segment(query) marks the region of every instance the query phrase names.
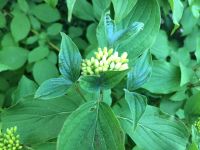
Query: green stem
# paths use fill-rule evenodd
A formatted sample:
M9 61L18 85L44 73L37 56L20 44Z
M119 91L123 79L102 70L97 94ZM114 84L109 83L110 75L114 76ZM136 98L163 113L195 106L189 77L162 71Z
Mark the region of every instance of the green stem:
M88 102L87 101L84 96L82 92L81 93L80 89L78 85L76 85L76 90L78 94L79 92L79 94L82 98L84 102Z

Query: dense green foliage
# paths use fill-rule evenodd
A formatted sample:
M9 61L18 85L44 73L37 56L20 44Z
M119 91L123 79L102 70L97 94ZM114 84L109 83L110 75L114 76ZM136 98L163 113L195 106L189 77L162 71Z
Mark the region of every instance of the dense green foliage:
M200 0L194 0L63 0L0 0L0 137L0 150L20 149L29 150L133 150L200 150Z

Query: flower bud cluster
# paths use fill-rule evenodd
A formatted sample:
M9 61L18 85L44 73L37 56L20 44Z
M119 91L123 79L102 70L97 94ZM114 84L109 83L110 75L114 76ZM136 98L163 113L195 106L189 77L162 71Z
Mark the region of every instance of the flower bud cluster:
M195 121L194 125L198 132L200 132L200 117Z
M109 71L120 71L128 69L128 61L127 56L128 56L127 52L124 52L120 57L117 51L113 53L113 49L109 49L109 51L106 47L102 48L104 49L98 48L98 52L95 52L95 57L91 57L90 59L84 59L82 63L82 75L98 75L102 72Z
M22 148L21 144L20 146L19 135L16 135L17 129L17 127L10 127L12 128L8 128L6 131L6 133L2 133L0 130L0 150L18 150L22 149Z

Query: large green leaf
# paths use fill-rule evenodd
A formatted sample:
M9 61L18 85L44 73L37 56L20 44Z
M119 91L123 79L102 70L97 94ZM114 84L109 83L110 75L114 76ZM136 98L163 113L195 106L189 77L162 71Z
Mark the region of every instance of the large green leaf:
M59 67L60 71L64 78L65 78L74 82L78 79L80 75L81 63L81 56L79 51L77 47L73 42L66 34L62 33L61 32L62 38L61 45L61 49L59 55Z
M188 140L189 135L186 127L182 122L175 119L165 114L162 114L156 107L148 106L147 107L144 113L138 122L136 128L133 128L133 124L134 120L130 117L132 113L129 109L128 105L122 101L118 104L118 108L115 108L115 111L117 111L119 115L118 117L123 128L126 132L137 145L138 146L143 149L148 150L167 150L172 149L181 150L185 150Z
M113 4L115 13L115 19L116 21L120 21L129 14L137 2L137 0L122 0L124 1L118 0L111 0Z
M150 77L152 69L152 62L151 55L149 51L147 51L139 58L138 59L131 70L128 74L127 82L127 86L128 90L133 90L138 88L144 84Z
M145 50L151 47L154 42L158 32L159 32L160 22L160 14L159 7L156 0L145 0L147 1L142 0L138 0L135 6L128 16L123 19L120 24L117 25L118 29L122 29L127 28L133 24L135 22L142 22L144 25L144 29L136 35L119 43L117 49L120 52L127 51L130 59L133 59L140 55Z
M172 118L170 116L160 115L160 113L158 109L154 107L147 107L146 111L141 119L138 124L138 126L135 131L135 132L130 135L132 139L136 142L136 144L146 150L153 150L151 149L158 150L167 150L172 149L181 150L185 150L188 140L189 135L188 131L186 127L182 122Z
M17 126L21 141L24 144L31 144L42 143L46 141L51 139L56 138L64 122L68 116L72 112L80 105L82 99L77 95L74 95L74 97L68 96L62 97L57 99L53 99L50 101L39 101L31 98L24 101L16 105L15 106L5 110L1 113L1 119L3 126L3 130L5 130L10 127Z
M66 94L68 89L71 87L72 83L72 82L61 77L59 78L54 78L47 80L41 84L39 88L38 89L35 94L35 98L48 99L54 98L62 96Z
M83 105L70 115L70 116L66 121L60 133L58 138L57 149L60 150L64 150L68 149L71 150L75 150L79 149L86 150L90 149L93 150L124 150L124 136L119 124L118 120L115 118L114 114L110 108L109 106L102 102L97 103L91 102L89 102Z
M128 111L129 109L131 113L130 116L126 116L129 117L130 117L131 121L132 119L133 128L135 128L136 127L138 122L142 116L145 111L147 103L147 98L144 96L137 93L131 92L130 92L127 90L125 90L125 99L128 105Z
M28 51L25 49L18 47L6 47L1 51L0 52L0 62L2 69L0 70L14 70L18 69L24 65L27 59L27 57Z
M128 70L124 70L126 71L107 71L102 73L98 76L81 76L81 78L79 79L81 87L89 91L99 91L101 89L106 89L104 90L112 88L116 85L125 77L128 72Z
M180 69L177 67L167 62L163 61L153 61L152 74L149 81L146 83L145 83L143 87L151 92L156 93L161 93L166 94L172 92L173 92L179 89L180 85Z
M10 25L11 31L11 32L13 36L16 41L19 41L23 39L27 36L29 32L31 27L30 24L28 17L26 15L21 13L17 13L14 17L11 22L11 27ZM20 33L19 31L20 28Z

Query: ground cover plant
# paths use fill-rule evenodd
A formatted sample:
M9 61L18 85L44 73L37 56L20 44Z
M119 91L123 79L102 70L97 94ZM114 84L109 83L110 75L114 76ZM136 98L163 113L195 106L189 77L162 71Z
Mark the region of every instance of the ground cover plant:
M0 142L0 150L107 150L198 150L200 146L200 19L200 0L89 0L12 0L0 0L0 7Z

